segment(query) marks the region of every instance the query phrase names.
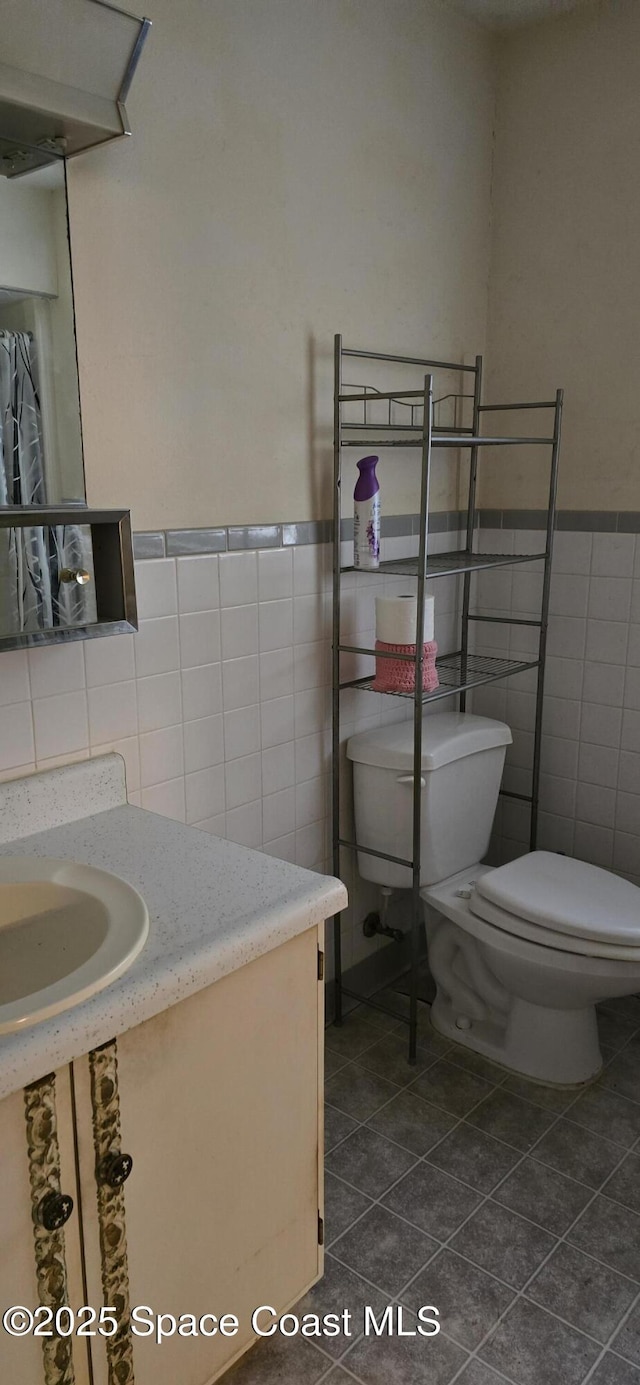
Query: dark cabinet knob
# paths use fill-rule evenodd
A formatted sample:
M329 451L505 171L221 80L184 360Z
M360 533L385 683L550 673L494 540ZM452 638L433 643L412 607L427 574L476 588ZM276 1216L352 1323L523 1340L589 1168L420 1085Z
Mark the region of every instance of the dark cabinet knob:
M132 1156L126 1153L113 1153L104 1160L100 1172L100 1182L112 1188L120 1187L128 1178L132 1170L133 1164Z
M37 1217L41 1225L48 1231L52 1232L58 1230L64 1226L71 1216L74 1205L73 1198L69 1195L59 1192L51 1191L44 1196L39 1205L37 1212Z

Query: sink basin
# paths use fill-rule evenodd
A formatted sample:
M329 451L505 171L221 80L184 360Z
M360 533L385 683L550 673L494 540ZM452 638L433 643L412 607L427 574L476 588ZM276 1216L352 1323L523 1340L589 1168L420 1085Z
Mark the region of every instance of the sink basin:
M149 920L145 902L134 888L111 873L68 861L49 858L0 856L0 1034L12 1032L41 1021L74 1006L111 984L131 965L143 947L148 934Z

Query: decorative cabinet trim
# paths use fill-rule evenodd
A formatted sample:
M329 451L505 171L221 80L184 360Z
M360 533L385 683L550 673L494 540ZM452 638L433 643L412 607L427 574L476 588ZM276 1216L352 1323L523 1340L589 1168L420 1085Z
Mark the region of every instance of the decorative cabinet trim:
M117 1046L115 1040L89 1053L93 1133L104 1304L113 1308L119 1324L117 1333L105 1339L107 1356L109 1385L134 1385L134 1371L130 1319L129 1279L126 1234L124 1188L105 1181L104 1172L112 1155L121 1151L121 1133L117 1070Z
M61 1193L60 1162L55 1095L55 1076L51 1074L24 1089L24 1094L37 1282L40 1304L55 1310L69 1302L64 1233L63 1229L47 1230L39 1218L44 1198ZM71 1338L55 1336L42 1338L45 1385L75 1385Z

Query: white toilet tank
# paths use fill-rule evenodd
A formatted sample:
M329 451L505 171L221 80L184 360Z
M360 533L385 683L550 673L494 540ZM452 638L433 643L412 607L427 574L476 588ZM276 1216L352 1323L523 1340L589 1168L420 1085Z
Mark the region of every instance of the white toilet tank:
M507 745L513 740L507 724L475 715L456 712L423 717L422 743L421 885L432 885L482 860L487 850L498 798ZM411 861L413 822L413 719L374 728L349 738L347 754L353 763L355 834L357 843ZM411 869L359 852L358 865L361 877L389 887L406 888L412 885Z

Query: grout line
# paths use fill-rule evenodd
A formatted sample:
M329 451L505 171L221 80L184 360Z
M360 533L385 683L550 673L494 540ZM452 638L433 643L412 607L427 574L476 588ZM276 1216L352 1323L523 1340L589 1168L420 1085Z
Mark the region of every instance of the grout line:
M443 1054L437 1056L431 1064L420 1073L416 1074L406 1086L398 1088L398 1091L388 1098L362 1121L358 1121L358 1125L367 1125L372 1118L376 1116L390 1104L401 1092L408 1093L416 1097L426 1105L431 1106L454 1119L455 1123L445 1135L426 1151L422 1158L427 1158L431 1150L435 1150L442 1139L451 1134L458 1126L464 1122L468 1122L468 1118L480 1103L494 1091L500 1088L504 1088L510 1096L522 1101L529 1105L533 1105L537 1109L550 1112L550 1108L540 1105L528 1097L521 1097L516 1093L510 1092L508 1088L504 1087L504 1083L509 1077L515 1075L505 1068L505 1079L500 1083L493 1084L489 1091L485 1092L481 1098L466 1112L464 1116L456 1118L456 1114L434 1101L429 1101L421 1096L417 1091L413 1090L415 1083L438 1062L445 1058L455 1066L462 1066L459 1064L454 1064L450 1057L451 1050L457 1048L453 1043L450 1048ZM576 1104L579 1098L587 1091L592 1088L583 1086L579 1089L574 1091L573 1098L568 1101L568 1105L560 1112L555 1113L555 1119L552 1119L547 1129L543 1134L548 1134L555 1124L557 1119L562 1117L570 1120L569 1113ZM619 1050L616 1050L612 1057L611 1061L618 1057L640 1031L636 1027L630 1031L626 1040ZM346 1060L342 1067L339 1071L343 1071L344 1067L350 1064L358 1065L358 1059L373 1046L381 1040L377 1038L372 1044L367 1046L358 1057ZM606 1138L593 1131L588 1127L579 1126L579 1122L570 1122L576 1125L590 1135L594 1135L598 1138ZM640 1143L640 1135L637 1141L632 1142L632 1145L624 1147L616 1142L608 1142L613 1143L620 1148L624 1148L627 1154L632 1151L637 1143ZM356 1131L350 1131L348 1135L344 1137L328 1150L326 1152L327 1155L331 1153L351 1135ZM582 1184L582 1180L575 1179L570 1175L566 1174L561 1170L552 1170L575 1182L587 1187L591 1185ZM509 1145L508 1141L500 1139L501 1138L491 1134L489 1138L495 1139L501 1144L505 1145L509 1148L516 1149L516 1146ZM628 1097L623 1097L623 1100L628 1100L633 1106L640 1105L640 1103ZM343 1115L347 1115L350 1113L341 1111L341 1108L336 1107L329 1101L327 1104L332 1106L332 1109L338 1110ZM401 1145L396 1141L390 1140L390 1143L398 1144L400 1148L405 1149L407 1148ZM613 1091L614 1095L619 1095L611 1088L604 1088L608 1091ZM381 1031L388 1036L393 1031ZM544 1164L543 1160L537 1159L536 1162ZM371 1072L373 1070L367 1069L363 1069L367 1072ZM543 1166L553 1168L550 1164ZM530 1148L535 1148L537 1142ZM338 1076L337 1072L331 1076ZM590 1085L595 1088L596 1083ZM464 1071L469 1072L469 1069L463 1069ZM604 1064L603 1070L608 1065ZM462 1183L464 1180L457 1179ZM389 1139L388 1135L383 1137ZM471 1073L472 1076L478 1075ZM485 1081L488 1079L480 1078ZM501 1186L497 1183L496 1187ZM473 1127L475 1130L479 1127ZM487 1134L489 1132L480 1132Z
M617 1164L604 1181L603 1185L594 1191L592 1196L586 1204L580 1211L574 1219L572 1223L567 1227L562 1235L558 1237L556 1243L550 1252L536 1268L529 1277L525 1283L517 1293L515 1297L507 1308L493 1325L482 1340L477 1346L472 1354L472 1359L475 1359L482 1348L490 1339L495 1333L500 1324L506 1316L513 1308L516 1301L521 1298L525 1297L527 1289L549 1260L556 1252L561 1242L572 1246L572 1242L567 1241L567 1237L577 1223L584 1215L588 1209L600 1194L602 1189L618 1170L626 1157L629 1151L627 1151L620 1159ZM534 1150L539 1142L551 1131L563 1116L559 1115L556 1119L544 1134L540 1136L538 1141L535 1142L531 1149ZM588 1340L593 1340L572 1324L567 1324L573 1331L578 1332ZM544 1312L549 1312L550 1316L554 1317L559 1321L565 1321L549 1310L541 1307L541 1305L536 1305ZM502 1185L511 1174L507 1174L496 1186L492 1191L494 1194ZM616 1325L614 1332L609 1340L612 1340L621 1325L621 1322ZM459 1379L460 1371L452 1379L448 1385L454 1385L455 1380ZM513 1173L518 1166L524 1161L525 1155L514 1167L510 1172ZM640 1289L629 1311L631 1311L640 1296ZM586 1379L591 1375L597 1363L596 1361L589 1370L589 1375ZM568 1109L578 1100L581 1093L577 1093L575 1098ZM590 1256L587 1257L593 1259L598 1263L605 1265L605 1262L596 1261L596 1257ZM484 1200L481 1206L485 1205L491 1195ZM629 1276L623 1276L629 1278L631 1282L638 1283ZM469 1219L468 1217L460 1226L464 1226ZM598 1360L602 1359L605 1348L604 1348ZM604 1266L610 1270L614 1268L611 1266ZM580 1246L575 1249L581 1250ZM481 1210L478 1207L476 1211ZM526 1300L531 1302L534 1300ZM459 1226L458 1230L462 1229ZM618 1273L620 1271L613 1271ZM522 1215L518 1213L517 1215Z
M367 1279L359 1270L357 1270L346 1262L340 1259L340 1256L335 1253L335 1245L338 1240L350 1230L371 1211L373 1205L380 1206L386 1211L390 1211L392 1209L387 1208L382 1201L382 1198L387 1196L397 1185L410 1172L427 1157L425 1156L417 1156L415 1162L410 1169L405 1170L394 1182L384 1189L378 1198L372 1199L371 1205L355 1219L353 1223L342 1231L338 1237L337 1236L328 1249L335 1260L353 1273L357 1274L360 1279L361 1279L379 1292L386 1293L385 1289L376 1284L371 1280ZM426 1261L412 1275L409 1281L400 1289L398 1293L393 1296L395 1300L400 1300L402 1296L418 1276L431 1262L440 1251L447 1246L452 1237L465 1225L465 1223L481 1209L489 1199L489 1195L482 1195L480 1192L480 1200L473 1209L469 1216L462 1221L455 1229L447 1240L443 1242L433 1235L416 1226L416 1224L411 1222L400 1214L395 1211L391 1214L397 1217L399 1221L403 1222L407 1225L422 1232L422 1234L428 1236L431 1240L436 1242L438 1249L432 1253ZM428 1153L435 1149L455 1130L464 1122L465 1117L459 1117L449 1131L445 1132L445 1134L436 1141ZM490 1092L497 1089L497 1087L489 1088L489 1092L483 1094L483 1096L472 1106L467 1114L474 1110L476 1106L481 1104L481 1103ZM442 1333L447 1339L454 1341L454 1338L449 1338L447 1333ZM346 1350L349 1350L356 1344L352 1342ZM521 1159L516 1162L515 1168L523 1160ZM473 1188L473 1191L477 1194L479 1190ZM460 1182L462 1186L470 1186L468 1185L462 1185L461 1180L454 1180ZM452 1112L446 1112L447 1115L452 1115ZM389 1105L389 1102L385 1102L384 1106ZM361 1192L365 1190L359 1189L355 1190ZM511 1290L514 1286L508 1285ZM469 1364L467 1360L464 1364L464 1365ZM378 1110L384 1109L384 1107L380 1107ZM468 1351L469 1347L463 1348ZM355 1185L349 1185L351 1187L355 1187ZM436 1108L440 1110L445 1108ZM350 1133L354 1135L355 1131ZM527 1157L524 1154L522 1158ZM462 1345L458 1343L454 1343L457 1345ZM551 1124L555 1124L554 1120ZM513 1172L512 1168L509 1172ZM508 1173L505 1177L509 1177ZM474 1264L470 1260L469 1263ZM378 1114L375 1112L371 1114ZM414 1095L418 1095L416 1092ZM412 1151L406 1151L410 1153ZM347 1180L341 1180L345 1182ZM500 1180L501 1183L504 1180ZM499 1184L495 1186L501 1186ZM370 1195L366 1194L364 1195L368 1196ZM494 1278L496 1276L490 1276Z
M554 1237L554 1244L548 1254L536 1267L528 1278L523 1286L518 1290L512 1285L506 1285L506 1281L499 1280L497 1276L493 1275L482 1266L476 1264L465 1256L459 1258L465 1260L475 1268L495 1279L513 1291L514 1296L507 1307L473 1350L468 1347L463 1347L462 1343L457 1342L455 1338L449 1337L445 1331L443 1334L446 1338L470 1353L459 1369L449 1382L449 1385L454 1385L468 1365L470 1361L477 1358L479 1353L485 1345L495 1333L501 1323L514 1306L519 1299L526 1297L526 1291L530 1285L550 1259L557 1251L560 1244L565 1243L584 1255L589 1259L607 1269L615 1273L619 1274L630 1282L635 1284L639 1283L633 1277L625 1274L602 1261L588 1252L583 1251L581 1247L574 1247L572 1242L567 1241L567 1237L595 1200L600 1195L605 1195L604 1190L609 1182L617 1172L628 1156L631 1151L636 1149L640 1143L640 1136L631 1147L631 1149L616 1145L615 1147L620 1149L620 1158L617 1163L607 1176L601 1185L596 1190L591 1190L591 1196L587 1202L564 1232L559 1236L545 1228L540 1228L550 1235ZM397 1300L401 1300L403 1296L415 1281L440 1253L444 1249L449 1248L453 1239L462 1229L486 1204L494 1199L494 1195L523 1162L529 1157L533 1157L536 1163L544 1164L540 1159L535 1159L534 1151L543 1139L548 1135L573 1107L588 1088L583 1087L575 1091L575 1094L564 1111L556 1113L552 1118L549 1125L541 1135L536 1139L528 1150L521 1152L519 1157L516 1162L489 1192L484 1195L480 1194L481 1199L471 1212L455 1229L445 1241L439 1241L438 1238L431 1235L430 1238L438 1242L438 1248L421 1267L413 1273L411 1277L401 1289L394 1297ZM504 1082L510 1074L507 1072L503 1082L494 1084L467 1112L465 1116L459 1118L451 1128L439 1139L434 1144L423 1156L418 1156L413 1164L393 1183L387 1187L379 1197L372 1200L371 1205L347 1227L343 1229L338 1237L327 1247L328 1252L332 1254L333 1258L353 1273L357 1274L359 1278L376 1289L380 1292L387 1292L383 1289L381 1290L379 1285L375 1285L372 1281L367 1279L357 1270L353 1266L349 1265L338 1256L332 1248L341 1238L344 1235L369 1213L374 1205L381 1206L387 1211L391 1210L382 1201L382 1197L387 1197L392 1190L401 1182L404 1177L415 1169L420 1162L428 1162L430 1154L435 1150L456 1130L462 1125L466 1123L471 1124L467 1119L478 1106L490 1095L502 1088ZM587 1380L591 1378L598 1363L603 1357L608 1346L608 1342L603 1346L597 1339L593 1338L549 1309L536 1304L541 1312L547 1312L549 1316L569 1327L571 1331L576 1332L586 1340L594 1342L597 1346L602 1346L602 1351L593 1366L589 1368L589 1372L582 1385L586 1385ZM639 1284L637 1294L628 1311L616 1325L609 1341L614 1340L615 1336L620 1330L627 1316L630 1314L640 1298L640 1286ZM625 1050L639 1031L637 1028L631 1030L627 1039L615 1055L616 1057ZM398 1216L400 1220L420 1231L426 1236L431 1234L415 1224L394 1211L393 1215ZM371 1115L376 1115L388 1105L395 1098L391 1097L378 1108ZM411 1091L413 1083L417 1082L422 1074L417 1074L413 1081L408 1087L398 1089L401 1091ZM524 1221L532 1225L538 1225L529 1218L523 1217L521 1213L512 1213L518 1216ZM463 1186L468 1187L472 1186L466 1184L460 1179L449 1173L447 1175ZM524 1102L530 1105L535 1105L535 1103L527 1101L527 1098L517 1097L515 1093L509 1093L515 1098ZM346 1184L362 1194L364 1189L355 1189L355 1185ZM580 1180L571 1180L587 1188L587 1184L582 1184ZM356 1344L352 1342L346 1350L350 1350ZM366 1122L359 1122L359 1127L366 1126ZM578 1129L584 1128L578 1126L577 1122L571 1122ZM417 1092L413 1092L412 1094L422 1099ZM562 1170L553 1170L551 1171L562 1174ZM459 1254L452 1246L452 1253ZM548 1110L548 1108L543 1108L536 1106L536 1109L541 1109ZM479 1189L472 1189L473 1192L479 1193ZM588 1131L589 1134L595 1135L596 1132ZM534 1300L526 1299L527 1302L533 1303ZM505 1210L513 1212L513 1209L506 1208ZM367 1052L370 1045L362 1052ZM552 1168L552 1166L544 1165L542 1166ZM454 1113L447 1112L448 1116ZM366 1120L372 1119L370 1115ZM506 1144L503 1140L498 1142ZM461 1066L458 1064L452 1064L455 1066ZM356 1134L353 1130L350 1134ZM503 1205L499 1203L495 1204L499 1206ZM506 1381L509 1377L503 1377ZM510 1385L516 1385L512 1381ZM604 1138L600 1136L595 1136L598 1138ZM342 1357L336 1359L341 1361ZM406 1147L398 1146L403 1149ZM640 1104L632 1102L635 1105ZM490 1138L496 1138L494 1135ZM341 1140L340 1144L345 1142ZM407 1151L409 1154L413 1151ZM347 1183L347 1180L341 1180ZM616 1204L623 1206L625 1204ZM432 1068L435 1064L430 1065ZM429 1068L424 1071L429 1071Z
M348 1366L343 1357L338 1359L333 1359L332 1368L337 1368L346 1373L348 1378L357 1382L357 1385L365 1385L361 1377L356 1376ZM324 1373L317 1384L320 1385L329 1378ZM361 1335L350 1344L354 1346L362 1339L362 1333Z
M574 1245L572 1242L567 1241L567 1237L595 1200L600 1193L600 1188L594 1191L592 1196L586 1204L580 1211L569 1226L565 1230L561 1236L557 1237L556 1242L550 1251L531 1273L526 1281L516 1293L512 1301L492 1326L487 1332L484 1337L474 1350L471 1359L476 1359L483 1348L495 1334L500 1325L508 1314L512 1311L517 1301L526 1297L526 1292L530 1285L548 1262L557 1251L560 1244ZM544 1308L540 1305L536 1305L542 1312L546 1312L558 1321L563 1322L570 1327L572 1331L577 1333L588 1341L596 1341L574 1325L561 1318L551 1310ZM623 1160L622 1157L616 1166L609 1176L610 1178L616 1172ZM459 1378L460 1372L458 1372L449 1383L449 1385L454 1385L454 1382ZM553 1128L561 1118L560 1115L550 1128ZM504 1180L503 1178L497 1186L499 1188ZM489 1197L487 1197L482 1205L489 1201ZM640 1294L640 1287L639 1285L638 1294L635 1301ZM519 1160L516 1169L523 1160ZM575 1247L579 1252L581 1247ZM535 1301L527 1299L527 1302L533 1302ZM606 1266L611 1270L613 1266ZM598 1346L603 1344L597 1342ZM542 1135L540 1139L545 1138ZM460 1225L464 1226L465 1222ZM616 1330L619 1325L617 1323ZM536 1140L535 1144L539 1143ZM470 1220L467 1217L466 1221ZM480 1356L478 1359L482 1359ZM592 1368L589 1368L590 1372Z
M604 1136L588 1127L583 1125L578 1121L573 1119L567 1115L566 1118L570 1124L580 1130L585 1134L593 1135L618 1148L624 1148L628 1154L633 1150L640 1136L629 1145L625 1146L620 1141L608 1136ZM615 1095L619 1095L608 1087L603 1089ZM572 1175L564 1175L570 1177Z
M592 1380L595 1373L599 1365L605 1357L612 1344L624 1325L635 1310L640 1300L640 1291L622 1317L619 1323L617 1323L607 1341L604 1345L600 1354L583 1380L582 1385L587 1385L587 1382ZM628 1361L628 1364L636 1364L627 1360L628 1358L621 1356L620 1359Z

